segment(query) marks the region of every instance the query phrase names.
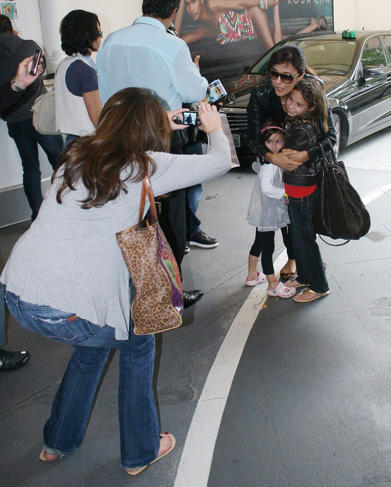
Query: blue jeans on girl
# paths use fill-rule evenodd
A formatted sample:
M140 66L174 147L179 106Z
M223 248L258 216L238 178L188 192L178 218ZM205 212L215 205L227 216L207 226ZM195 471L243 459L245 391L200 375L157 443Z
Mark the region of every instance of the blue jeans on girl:
M72 345L75 350L70 360L53 403L51 414L44 427L44 448L48 453L65 455L73 453L81 444L85 433L93 400L100 377L111 348L120 350L120 370L118 400L121 452L121 463L124 468L134 468L148 464L157 457L160 445L158 418L152 384L155 350L155 335L136 336L131 327L129 340L115 340L114 329L108 326L100 327L71 313L60 311L47 306L34 305L23 301L16 295L6 290L6 300L11 314L24 328L38 333L52 340Z

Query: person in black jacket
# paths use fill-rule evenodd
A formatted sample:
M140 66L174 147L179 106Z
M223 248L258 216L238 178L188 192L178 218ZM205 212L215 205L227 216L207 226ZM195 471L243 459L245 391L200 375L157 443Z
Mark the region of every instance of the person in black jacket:
M281 48L273 53L268 63L268 79L264 79L253 88L247 110L248 118L248 136L249 146L256 156L260 158L262 163L273 163L287 171L294 170L306 161L314 162L321 157L321 149L315 146L307 151L286 151L282 153L274 154L266 151L259 141L259 132L267 119L274 118L284 121L286 114L286 103L289 95L299 81L308 77L314 77L315 73L306 64L304 53L298 46L289 45ZM319 140L327 154L331 150L328 141L334 146L336 142L336 134L330 107L328 113L328 124L329 130Z
M40 164L38 157L38 144L43 148L52 167L56 168L57 158L63 147L62 135L44 135L37 132L33 126L31 108L37 97L46 92L42 79L38 77L23 93L21 97L10 107L1 111L1 118L7 122L9 136L13 138L21 157L23 169L23 184L25 193L32 211L32 221L36 218L42 201ZM35 49L39 47L34 41L21 39L14 31L10 19L4 15L0 15L0 86L8 82L14 75L18 68L19 63L27 57L34 54Z
M283 178L285 191L289 198L288 210L291 223L291 230L297 268L297 278L287 283L288 288L308 287L292 299L296 302L303 303L310 302L329 295L329 288L321 255L316 239L312 218L317 192L317 161L313 162L307 161L293 171L283 171ZM299 82L292 91L287 100L287 111L285 139L285 147L299 151L311 151L329 130L328 123L328 109L326 97L321 83L316 78L307 78Z
M43 70L41 62L38 68L36 75L30 75L29 71L31 67L33 56L29 56L20 62L15 76L0 86L0 113L15 104L22 96L27 87L33 83L41 75ZM4 288L0 283L0 371L10 371L15 370L26 364L31 356L26 350L14 352L2 349L6 342L4 330Z

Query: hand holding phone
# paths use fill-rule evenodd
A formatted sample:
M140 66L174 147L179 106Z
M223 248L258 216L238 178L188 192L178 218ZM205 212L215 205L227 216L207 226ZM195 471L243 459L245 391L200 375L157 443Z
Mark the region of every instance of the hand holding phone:
M35 76L37 72L39 64L42 54L42 49L39 48L35 49L35 50L31 66L29 73L30 75Z

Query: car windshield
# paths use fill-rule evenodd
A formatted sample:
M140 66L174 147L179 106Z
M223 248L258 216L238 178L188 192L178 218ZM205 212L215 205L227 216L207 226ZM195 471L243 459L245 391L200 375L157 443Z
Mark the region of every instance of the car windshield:
M287 45L296 45L304 51L308 65L320 75L339 75L343 76L348 74L351 69L357 42L339 39L330 39L308 40L302 39L295 42L288 42ZM250 74L265 74L268 62L274 50L274 48L252 68ZM279 44L277 49L281 48L283 44Z

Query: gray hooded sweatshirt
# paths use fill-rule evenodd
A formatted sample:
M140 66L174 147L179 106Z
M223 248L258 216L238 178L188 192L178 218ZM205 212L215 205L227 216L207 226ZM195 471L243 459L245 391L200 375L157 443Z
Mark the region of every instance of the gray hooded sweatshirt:
M33 40L24 40L12 33L2 33L0 36L0 86L10 81L15 75L17 71L19 63L25 58L34 54L35 49L39 47ZM1 118L9 123L21 121L32 117L31 107L34 103L37 97L46 92L42 79L39 77L34 83L27 88L21 98L16 103L6 110L1 113Z

